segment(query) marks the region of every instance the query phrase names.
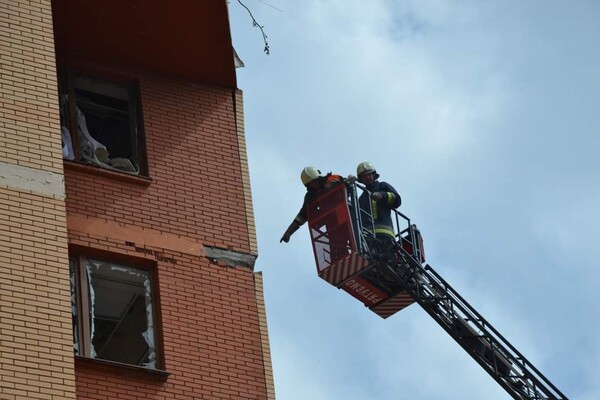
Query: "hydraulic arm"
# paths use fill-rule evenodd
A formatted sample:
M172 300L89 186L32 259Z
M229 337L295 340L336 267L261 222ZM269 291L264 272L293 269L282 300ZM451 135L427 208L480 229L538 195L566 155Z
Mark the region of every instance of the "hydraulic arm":
M416 302L486 371L516 400L564 400L568 399L429 265L425 261L422 238L418 230L405 215L394 210L396 239L391 245L389 241L383 241L376 237L371 209L361 209L358 201L357 188L364 190L359 184L337 187L321 196L308 207L308 222L319 276L331 284L345 291L359 300L372 311L385 318Z
M378 261L378 268L386 268L397 277L405 289L421 307L515 399L540 400L567 400L565 396L487 321L429 265L423 265L399 245L394 258Z

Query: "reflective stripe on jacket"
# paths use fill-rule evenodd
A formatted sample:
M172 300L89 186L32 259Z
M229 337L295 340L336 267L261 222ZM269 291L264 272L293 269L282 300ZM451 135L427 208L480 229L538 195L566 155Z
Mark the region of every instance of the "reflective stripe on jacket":
M359 205L362 210L368 213L370 205L375 230L375 234L383 234L395 237L391 215L391 209L397 209L401 204L401 197L391 185L385 182L376 181L366 189L371 193L379 192L384 196L378 201L369 197L369 195L366 191L361 194L359 198ZM363 228L367 230L371 230L371 222L365 213L361 213Z

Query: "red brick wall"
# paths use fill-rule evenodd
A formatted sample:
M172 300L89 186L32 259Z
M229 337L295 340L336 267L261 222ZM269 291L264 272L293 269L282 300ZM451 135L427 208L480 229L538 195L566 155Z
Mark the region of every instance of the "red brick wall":
M225 244L238 251L250 252L248 228L246 222L239 150L233 110L232 92L228 90L185 83L171 83L167 81L141 80L142 103L147 146L149 171L153 182L147 187L98 176L67 171L66 178L68 198L68 212L110 219L141 227L150 228L197 239L206 244Z
M157 265L165 368L170 374L168 378L78 359L75 367L78 399L267 399L267 381L264 370L259 314L253 273L249 268L212 265L194 250L179 250L177 243L198 243L253 254L247 222L241 164L235 123L232 92L226 89L142 78L141 91L151 183L147 185L115 179L115 174L94 174L80 168L68 167L66 171L67 209L70 220L78 220L77 231L69 224L69 244L155 260ZM116 222L120 224L119 233L110 234ZM167 237L163 243L150 239ZM86 229L81 226L86 220L90 220Z

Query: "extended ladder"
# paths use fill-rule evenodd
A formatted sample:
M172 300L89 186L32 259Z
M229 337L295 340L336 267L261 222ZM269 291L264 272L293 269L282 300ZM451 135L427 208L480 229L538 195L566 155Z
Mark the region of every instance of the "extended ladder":
M322 279L354 296L372 311L385 318L416 302L487 372L516 400L568 400L565 396L461 296L430 266L426 264L421 234L408 217L394 210L396 242L392 245L382 245L375 236L371 210L364 210L359 207L357 188L367 190L356 183L355 185L342 185L324 194L308 206L308 222L318 274ZM402 230L403 222L408 226Z
M515 399L538 400L567 400L565 396L487 321L429 265L423 265L405 250L398 246L395 258L379 262L378 268L387 268L395 274L405 289L412 297L437 323Z

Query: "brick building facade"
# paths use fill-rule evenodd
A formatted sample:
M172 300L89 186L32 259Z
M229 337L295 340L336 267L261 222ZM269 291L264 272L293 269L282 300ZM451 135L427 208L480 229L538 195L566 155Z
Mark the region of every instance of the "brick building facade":
M274 394L261 274L253 271L257 250L244 134L242 93L237 89L226 1L182 0L178 2L97 0L0 0L0 349L0 399L274 399Z

